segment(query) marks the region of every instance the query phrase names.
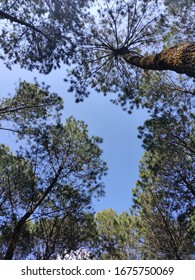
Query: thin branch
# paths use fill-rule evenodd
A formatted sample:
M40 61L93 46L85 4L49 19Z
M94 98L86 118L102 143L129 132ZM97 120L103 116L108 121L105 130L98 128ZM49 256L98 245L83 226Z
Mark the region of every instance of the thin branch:
M21 20L14 16L12 16L9 14L2 11L0 11L0 18L7 19L11 21L12 22L19 23L19 24L29 28L34 31L38 33L39 33L45 37L49 40L52 40L49 37L40 30L34 26L22 20Z
M3 107L5 108L0 108L0 112L3 112L3 114L7 113L11 113L27 109L37 108L41 108L47 106L44 104L40 105L36 105L28 106L24 106L12 109L8 109L12 106Z
M0 127L0 130L2 130L14 132L21 134L25 134L24 133L18 130L11 129L3 127Z
M152 190L150 193L151 193L153 200L153 201L159 212L161 216L165 226L165 229L168 233L173 243L172 243L174 248L174 252L176 255L177 259L181 259L180 258L178 254L178 247L175 240L174 235L173 235L169 225L167 222L166 218L162 212L157 202L156 201L156 200L153 193L152 194Z
M137 12L136 9L137 1L136 1L133 14L133 17L131 21L131 26L130 23L130 17L131 19L130 14L130 8L128 4L128 12L127 10L128 14L128 21L127 30L127 34L124 45L128 45L128 43L131 39L131 37L133 34L132 30L134 23L135 17Z

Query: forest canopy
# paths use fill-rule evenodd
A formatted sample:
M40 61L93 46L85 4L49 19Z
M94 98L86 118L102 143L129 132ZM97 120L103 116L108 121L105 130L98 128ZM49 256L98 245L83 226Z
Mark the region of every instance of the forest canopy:
M35 79L33 83L21 79L14 94L0 99L0 132L6 131L13 132L21 145L16 151L0 142L0 259L64 259L72 256L77 257L79 252L87 252L83 258L100 259L195 259L195 117L194 113L195 79L195 3L191 0L176 1L172 0L48 0L38 0L29 1L0 0L0 59L11 70L14 64L31 71L37 71L45 75L59 68L63 69L65 85L69 87L69 92L75 96L75 102L79 102L97 92L112 96L111 101L133 115L134 108L147 108L150 117L137 131L145 151L139 165L139 178L135 186L131 186L133 199L129 213L125 212L119 214L113 209L106 209L99 213L95 213L91 202L94 197L101 198L104 194L105 188L102 178L107 172L107 166L102 158L101 137L89 136L87 125L73 116L62 122L63 99L56 93L51 93L50 87Z

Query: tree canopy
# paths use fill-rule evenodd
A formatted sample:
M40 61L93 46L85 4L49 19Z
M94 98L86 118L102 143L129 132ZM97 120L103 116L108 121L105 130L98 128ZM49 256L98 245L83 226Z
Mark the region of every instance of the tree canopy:
M104 196L104 186L102 179L107 171L106 163L102 160L101 137L89 136L87 125L71 116L64 125L60 119L64 101L55 93L51 93L49 86L39 83L36 78L33 84L23 80L18 83L15 94L0 99L0 131L12 131L22 145L14 150L5 145L0 146L0 259L66 259L85 251L89 258L112 259L195 259L195 142L194 109L195 48L194 37L195 23L194 19L195 3L191 0L176 1L172 0L100 0L63 0L45 1L37 0L29 1L0 0L0 58L10 70L14 64L32 71L37 69L39 73L46 74L63 66L65 79L69 87L69 91L74 93L76 102L82 101L95 90L105 95L111 93L115 95L112 102L119 105L129 113L140 106L148 110L150 117L138 130L145 152L141 160L139 170L139 178L133 192L133 202L129 213L124 212L119 214L113 209L108 209L94 215L91 198Z
M193 224L195 205L195 175L195 151L194 116L180 118L167 115L146 121L144 127L140 128L141 136L143 140L146 151L140 165L140 179L137 183L137 187L134 190L135 201L134 208L138 214L138 220L142 227L143 248L151 258L170 259L189 259L194 258L194 249L195 233Z
M113 209L105 210L97 214L96 219L97 227L100 240L99 247L100 255L102 259L152 259L169 260L194 259L195 229L194 225L195 209L195 150L194 115L188 116L188 118L175 116L165 113L161 117L155 116L151 119L146 121L144 126L139 128L140 136L143 141L143 145L146 150L140 162L139 172L139 179L133 191L133 202L130 213L123 213L119 216Z
M18 136L22 137L25 134L34 134L37 128L39 131L41 126L45 127L46 124L50 122L53 123L60 121L61 110L63 109L63 102L61 97L55 93L50 93L49 87L44 84L39 84L35 78L34 83L29 83L26 81L20 81L13 96L11 95L8 97L0 99L0 122L1 120L0 129L2 130L6 130L18 133Z
M89 0L59 0L53 1L49 0L43 1L42 0L24 1L2 0L0 3L0 21L4 23L1 29L0 44L3 53L0 54L0 58L4 60L9 69L13 63L19 63L21 67L24 67L30 70L37 69L42 73L47 74L53 69L59 68L61 63L69 64L69 59L72 58L77 42L81 36L80 31L83 27L83 20L86 15L86 9L91 1Z
M99 146L102 142L101 138L93 136L89 137L87 127L82 121L77 121L72 117L68 118L65 125L61 124L59 113L57 120L49 123L48 116L52 115L52 108L58 112L62 106L61 99L39 88L37 84L29 84L23 81L14 97L5 99L2 108L2 118L8 120L12 117L18 127L17 132L22 140L26 139L26 144L13 153L6 145L0 145L0 198L0 236L1 258L10 259L24 259L29 257L36 259L55 259L70 254L83 246L86 248L96 234L91 201L92 197L101 197L104 193L104 185L101 177L106 174L106 163L101 159L102 151ZM33 102L27 104L27 99Z
M194 77L194 44L192 40L194 32L193 30L187 32L186 29L190 29L194 23L193 19L194 3L189 11L190 15L186 21L184 19L186 14L177 15L169 7L164 5L162 1L158 4L153 1L106 1L101 1L101 5L97 9L96 14L90 19L84 34L82 43L78 48L75 67L69 71L71 83L70 91L76 91L77 101L81 101L90 94L89 86L107 95L109 92L116 93L116 101L124 101L123 96L130 100L133 105L140 104L139 90L144 74L150 70L173 70L180 73L185 73L190 76ZM189 57L187 50L189 48ZM145 69L145 73L142 69L141 68ZM186 70L182 69L186 67Z
M95 218L96 224L97 224L98 242L97 252L99 253L99 258L108 260L109 259L113 260L114 259L139 259L139 253L136 249L136 241L133 234L133 227L134 229L133 222L134 224L133 218L126 212L122 212L119 216L112 208L107 210L103 210L102 212L98 212Z

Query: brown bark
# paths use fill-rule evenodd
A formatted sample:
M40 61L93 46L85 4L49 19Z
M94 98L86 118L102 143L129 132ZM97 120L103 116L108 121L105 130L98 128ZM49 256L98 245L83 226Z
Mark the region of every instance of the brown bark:
M181 74L185 74L191 77L195 77L195 43L187 43L185 44L177 45L173 47L166 49L161 52L157 54L146 56L142 56L136 55L132 52L127 50L128 49L123 50L122 56L125 61L129 64L139 67L143 69L154 70L160 70L158 71L167 70L171 70Z

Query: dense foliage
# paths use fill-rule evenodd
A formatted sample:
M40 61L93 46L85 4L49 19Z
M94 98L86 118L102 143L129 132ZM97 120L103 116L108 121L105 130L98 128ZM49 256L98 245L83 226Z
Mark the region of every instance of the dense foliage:
M27 143L13 153L6 145L0 145L0 209L1 213L0 220L0 257L7 259L23 259L27 258L42 259L51 259L62 258L80 248L89 246L96 234L95 225L93 219L93 210L91 204L92 197L101 197L104 193L104 188L102 180L102 176L106 174L107 167L101 158L102 152L98 145L102 143L101 137L89 137L87 127L83 122L77 121L72 117L66 120L66 125L62 124L58 113L56 121L53 114L53 124L48 122L52 112L52 108L59 110L62 106L61 99L39 88L37 84L31 85L24 82L20 84L19 90L14 97L5 99L2 108L2 118L10 121L12 116L17 128L18 135ZM26 103L26 97L30 100L33 95L32 103Z
M35 83L29 83L25 81L20 81L18 86L14 95L4 98L0 98L0 122L1 120L0 129L2 130L6 130L19 133L17 135L21 137L25 134L31 134L35 133L36 129L40 130L40 126L45 127L49 121L54 123L59 121L60 116L60 112L63 108L63 102L61 98L55 93L50 93L49 86L47 86L43 83L41 86L35 79Z
M114 210L108 209L94 215L91 201L94 196L100 197L104 192L102 176L106 174L107 167L101 158L102 152L99 146L103 140L98 137L89 137L86 124L71 117L63 125L61 121L62 99L55 93L50 93L49 87L35 80L33 84L21 80L17 87L15 95L0 99L0 131L10 131L16 134L22 146L15 151L3 144L0 148L0 258L11 259L47 259L68 258L83 253L88 258L113 259L195 259L195 124L194 109L195 45L194 40L195 20L194 22L195 4L192 0L177 1L173 0L108 0L96 1L84 0L26 1L0 0L0 57L9 69L16 63L29 70L35 69L44 74L63 66L67 72L65 81L69 82L69 91L75 94L76 102L83 101L94 89L105 95L111 93L115 95L112 101L132 114L134 107L146 107L151 116L139 129L139 137L142 141L145 152L141 161L139 179L133 191L133 203L130 213L117 214Z
M127 213L123 212L119 215L112 209L108 209L101 212L97 213L95 219L97 226L97 230L99 238L98 243L97 251L100 259L108 259L112 260L123 259L139 259L139 253L137 250L137 243L133 233L134 222L134 218Z
M83 20L86 15L86 8L90 2L90 0L57 0L53 1L49 0L44 1L40 0L29 0L25 1L21 0L17 1L11 0L2 0L0 3L0 19L4 26L1 28L0 45L3 51L0 56L9 68L14 63L19 63L21 67L24 67L30 70L37 69L42 73L48 74L53 69L59 68L61 63L69 64L69 59L72 58L77 42L81 36L80 31L83 27Z
M160 259L189 259L194 258L195 229L193 225L193 221L195 213L195 138L194 129L194 116L181 118L171 116L167 114L157 118L146 121L145 126L140 129L146 151L141 162L140 169L140 179L137 183L137 187L134 190L134 211L138 218L138 236L141 232L140 238L144 241L141 247L148 257Z

